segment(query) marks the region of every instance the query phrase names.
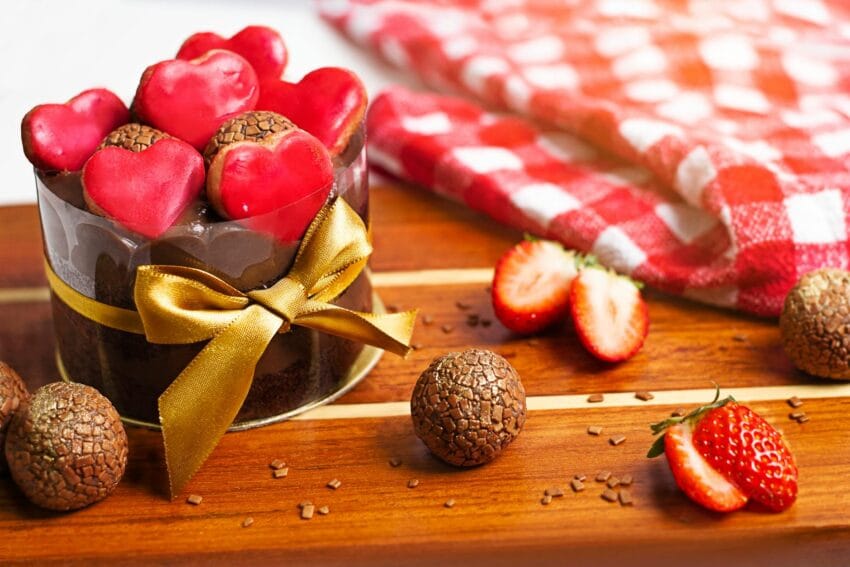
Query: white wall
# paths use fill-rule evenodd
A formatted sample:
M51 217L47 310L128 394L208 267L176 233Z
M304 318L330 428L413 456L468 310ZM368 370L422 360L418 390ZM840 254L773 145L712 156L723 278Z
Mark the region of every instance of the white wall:
M332 65L351 68L360 75L372 95L387 84L405 81L403 77L351 44L317 17L310 0L90 0L15 0L3 3L4 30L0 37L0 156L0 205L35 201L32 169L22 152L20 141L20 120L33 105L49 102L63 102L83 90L96 86L107 86L129 103L141 73L148 64L173 57L184 38L197 31L214 31L228 37L249 23L269 25L280 31L289 49L288 79L295 80L316 67Z

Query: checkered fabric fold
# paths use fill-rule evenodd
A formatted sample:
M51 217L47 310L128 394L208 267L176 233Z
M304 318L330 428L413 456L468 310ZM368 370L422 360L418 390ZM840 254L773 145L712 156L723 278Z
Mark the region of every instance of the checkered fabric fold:
M324 17L348 35L440 91L465 94L492 109L519 115L494 114L461 99L394 88L375 99L369 115L370 159L388 172L460 201L505 223L597 255L604 263L662 290L762 315L778 315L786 292L803 273L821 266L848 267L850 252L847 235L850 203L850 3L813 0L595 0L464 0L427 2L410 0L336 0L319 3Z

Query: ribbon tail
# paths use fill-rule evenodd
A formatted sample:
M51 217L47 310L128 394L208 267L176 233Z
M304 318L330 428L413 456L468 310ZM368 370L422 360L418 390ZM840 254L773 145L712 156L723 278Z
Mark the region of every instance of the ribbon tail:
M249 391L257 363L283 322L279 317L257 305L243 310L234 321L214 337L190 363L159 398L158 402L172 499L179 494L212 452L235 418Z
M418 310L414 310L391 314L376 314L356 312L331 304L320 304L310 301L293 323L329 334L375 346L401 356L406 356L411 350L410 343Z

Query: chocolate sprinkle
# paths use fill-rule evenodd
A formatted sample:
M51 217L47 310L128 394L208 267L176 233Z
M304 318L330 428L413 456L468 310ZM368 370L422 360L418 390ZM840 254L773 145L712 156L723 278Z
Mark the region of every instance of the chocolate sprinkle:
M301 519L308 520L312 519L314 512L314 507L311 503L306 505L301 508L301 516L300 514Z
M417 487L419 484L419 480L417 479L410 479L407 484L407 487L412 489Z
M606 484L609 488L613 488L612 489L616 487L620 484L620 480L616 477L612 476L607 480Z
M541 500L541 504L543 505L547 505L551 503L552 499L552 497L551 496L547 494L546 496L545 494Z
M643 401L648 401L654 399L654 395L651 393L647 391L639 391L635 393L635 398L636 398Z
M454 329L454 325L446 324L441 327L442 332L446 334L447 334L451 333Z
M279 459L274 459L269 465L272 469L277 470L284 468L287 464L285 462Z
M434 318L430 315L423 315L422 318L422 323L427 326L432 324L434 322Z
M272 472L273 478L277 479L282 478L284 478L288 476L288 467L284 467L284 468L277 469Z
M556 486L548 488L544 491L544 494L554 497L563 497L565 492L559 487Z
M789 418L793 420L798 420L806 415L805 412L801 411L796 411L789 414Z
M245 528L252 526L255 520L251 517L246 517L243 521L241 525L244 529Z
M686 410L683 408L678 408L671 413L671 417L682 417L686 415Z
M399 466L402 464L402 460L397 458L391 458L389 461L389 465L394 468Z
M604 396L601 394L591 394L587 399L588 404L589 403L598 403L604 401Z
M602 433L603 429L601 426L593 425L587 427L587 432L589 435L598 436Z
M335 490L339 488L342 484L341 481L335 478L328 482L326 486L331 489Z
M618 493L610 489L605 489L605 491L601 494L601 498L607 501L612 503L618 501Z
M325 515L329 514L329 507L326 505L317 509L317 512L321 515Z
M631 497L630 491L621 489L619 493L619 500L622 506L629 506L633 505L633 501Z
M577 493L582 491L586 488L585 487L582 481L577 478L573 478L570 482L572 490Z
M595 478L596 482L605 482L611 477L612 473L609 471L600 471Z
M449 508L453 508L455 504L455 500L453 499L449 499L444 503L444 507Z
M620 478L620 485L623 486L629 486L631 485L633 481L633 477L630 475L625 475Z
M202 496L196 494L192 494L187 497L187 503L191 504L192 505L198 505L202 502L203 498Z
M616 435L612 437L609 439L609 443L614 446L617 446L625 442L626 438L624 435L620 434L621 435Z
M788 405L794 409L798 408L802 406L804 402L798 397L797 396L793 396L787 400Z

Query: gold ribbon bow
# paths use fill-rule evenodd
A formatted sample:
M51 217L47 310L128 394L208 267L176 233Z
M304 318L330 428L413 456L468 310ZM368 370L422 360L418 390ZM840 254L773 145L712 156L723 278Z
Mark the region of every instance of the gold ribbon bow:
M372 250L363 221L342 199L338 199L323 208L308 228L289 273L270 288L243 293L217 277L202 270L178 266L144 265L137 269L134 297L138 312L105 305L80 294L66 284L48 267L48 280L54 292L73 309L100 324L130 332L143 333L149 342L163 344L184 344L210 341L157 400L172 497L178 494L211 453L233 421L250 389L256 364L275 335L297 325L379 347L403 356L408 353L416 312L379 315L351 311L329 303L347 289L364 267Z

